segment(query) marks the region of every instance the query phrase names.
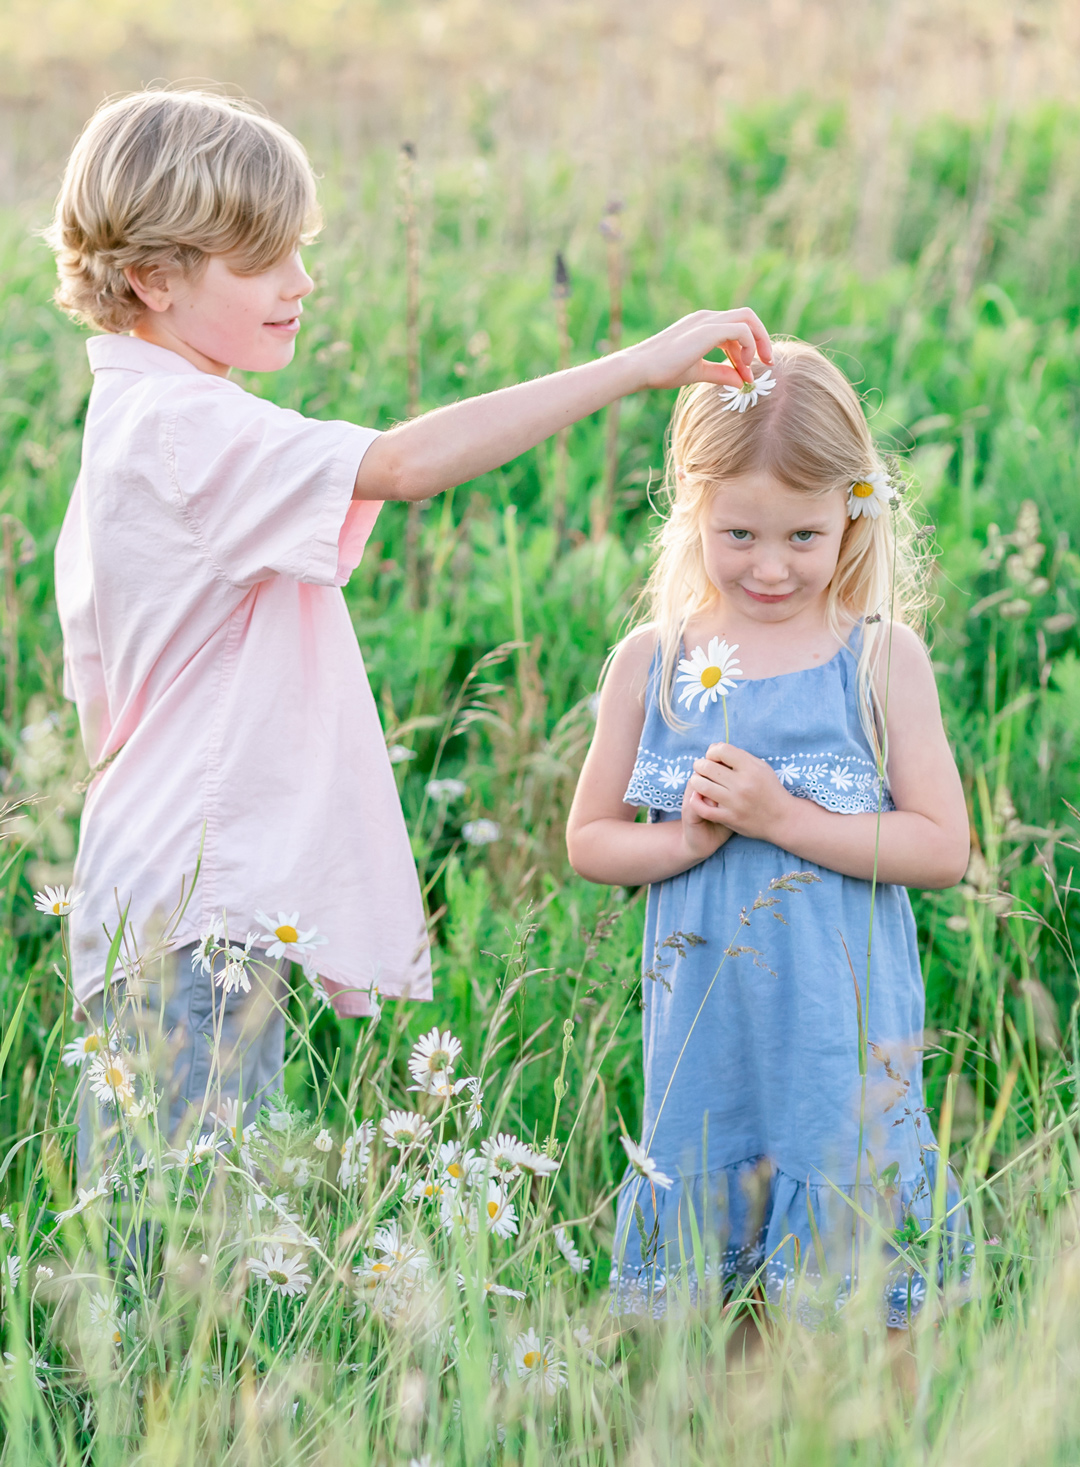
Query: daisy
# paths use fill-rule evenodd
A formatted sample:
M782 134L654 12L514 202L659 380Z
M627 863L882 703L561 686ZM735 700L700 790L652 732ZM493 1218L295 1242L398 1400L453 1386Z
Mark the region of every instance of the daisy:
M369 1121L363 1121L354 1134L344 1140L341 1150L342 1159L338 1171L338 1182L342 1187L349 1186L362 1179L365 1174L369 1163L371 1142L374 1135L374 1125Z
M431 1126L417 1113L391 1109L387 1117L382 1120L380 1127L385 1138L390 1145L406 1150L421 1143L431 1135Z
M63 917L68 915L81 899L82 893L74 889L61 886L56 887L46 886L43 892L35 893L34 899L37 910L46 914Z
M471 1235L477 1233L479 1222L476 1209L470 1206L457 1189L447 1189L440 1199L440 1221L444 1230L449 1233L459 1230Z
M462 1088L471 1092L471 1097L466 1105L464 1115L464 1122L467 1129L472 1130L482 1122L483 1116L482 1106L484 1093L477 1078L471 1076L463 1082Z
M38 1265L35 1274L35 1278L38 1283L46 1282L54 1277L54 1270L50 1267L46 1265Z
M557 1247L574 1274L582 1274L589 1268L591 1260L582 1256L578 1251L573 1241L562 1227L555 1227L554 1236Z
M286 1260L283 1248L272 1249L268 1247L263 1250L262 1258L248 1258L247 1265L252 1274L265 1281L274 1292L290 1296L304 1295L313 1282L304 1267L302 1254L298 1252Z
M224 994L241 990L251 992L251 985L248 969L251 947L256 934L248 933L244 947L230 946L225 950L226 960L223 967L214 979L215 985L221 988Z
M259 1135L258 1129L254 1124L243 1127L242 1109L235 1098L227 1098L223 1100L221 1108L212 1118L226 1131L233 1142L242 1147L249 1141Z
M519 1158L518 1163L522 1171L535 1176L549 1176L558 1171L560 1163L555 1159L522 1144L519 1150Z
M531 1328L515 1340L513 1356L514 1368L519 1379L526 1382L526 1388L535 1393L554 1396L559 1388L566 1385L568 1377L566 1365L555 1358L554 1343L549 1339L543 1342ZM507 1372L507 1384L509 1384L509 1372Z
M439 1076L448 1082L452 1076L455 1065L462 1052L461 1043L448 1031L440 1032L437 1026L417 1042L408 1060L408 1067L412 1077L421 1089L426 1089L435 1076Z
M739 644L729 645L718 637L710 639L707 653L699 646L694 648L689 658L680 659L678 666L678 682L685 685L677 700L689 706L700 693L699 712L703 711L706 704L735 690L735 680L744 676L735 654Z
M408 1200L417 1201L435 1201L441 1198L451 1184L430 1178L421 1178L407 1191L406 1196Z
M65 1066L71 1066L82 1063L96 1054L106 1047L105 1037L97 1031L89 1031L80 1038L69 1043L64 1047L61 1057Z
M770 369L766 369L761 375L749 382L744 382L737 386L725 386L721 392L725 411L736 411L741 413L756 405L760 396L767 396L778 384Z
M333 1148L334 1142L331 1133L326 1128L322 1128L312 1143L315 1149L322 1153L329 1153Z
M170 1156L178 1165L187 1166L198 1164L216 1155L218 1143L217 1139L209 1134L204 1134L197 1137L191 1136L183 1148L171 1151Z
M483 1293L487 1295L510 1298L523 1301L526 1296L525 1292L500 1285L490 1280L485 1280L483 1284Z
M317 946L324 944L329 940L318 933L316 927L301 932L299 913L286 914L278 911L276 922L260 909L255 914L256 920L267 929L251 940L267 943L266 956L271 959L284 957L301 962L306 969L310 961L311 954Z
M385 1257L374 1259L364 1254L360 1265L354 1266L353 1272L360 1282L361 1286L367 1289L372 1289L389 1283L396 1271L393 1261Z
M8 1278L9 1287L12 1291L17 1288L22 1269L22 1261L18 1254L9 1254L5 1260L5 1267Z
M89 1071L89 1085L94 1096L102 1103L110 1103L125 1106L135 1103L135 1097L132 1072L122 1054L100 1053L93 1059Z
M200 970L206 976L211 976L213 969L213 957L220 944L221 931L224 913L221 918L214 918L205 932L200 935L192 959L192 970Z
M409 761L417 757L416 751L398 743L389 746L388 751L389 759L392 764L396 764Z
M90 1189L78 1188L76 1199L70 1208L56 1214L56 1222L63 1222L81 1213L93 1202L108 1194L109 1189L105 1186L103 1178Z
M466 792L467 787L464 781L452 778L429 780L425 787L428 796L432 801L441 802L463 797Z
M0 1212L0 1229L8 1231L14 1231L14 1225L8 1212Z
M138 1100L133 1100L125 1106L125 1115L129 1121L147 1119L154 1113L155 1107L152 1095L147 1094Z
M476 846L483 846L496 841L501 837L501 826L493 820L483 818L475 821L466 822L462 827L462 836L466 843Z
M653 1159L649 1157L644 1147L632 1141L625 1134L620 1139L628 1157L629 1163L634 1172L654 1185L666 1189L673 1185L673 1180L658 1169Z
M92 1332L115 1344L122 1343L115 1303L98 1291L89 1296L87 1303L88 1321Z
M395 1221L376 1229L372 1239L372 1248L385 1259L390 1259L406 1276L415 1276L426 1272L429 1266L428 1259L420 1249L412 1244L403 1234L399 1224Z
M884 470L878 470L851 485L848 492L847 503L848 514L853 520L863 516L874 519L878 518L884 505L890 502L895 496L895 492Z
M464 1151L462 1143L455 1141L441 1143L438 1149L438 1162L447 1181L454 1185L460 1184L474 1169L478 1159L475 1150Z
M489 1169L497 1176L506 1180L512 1179L520 1174L521 1153L526 1149L512 1134L500 1133L493 1140L489 1138L482 1142L481 1151L488 1164Z
M485 1209L488 1227L499 1237L506 1238L515 1235L519 1229L516 1210L510 1201L504 1188L498 1181L490 1180L488 1185Z

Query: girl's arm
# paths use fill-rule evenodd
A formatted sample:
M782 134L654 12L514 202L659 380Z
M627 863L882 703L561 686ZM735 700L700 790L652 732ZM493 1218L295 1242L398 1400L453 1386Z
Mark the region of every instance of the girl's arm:
M354 498L422 500L501 466L576 420L592 414L618 398L645 388L672 388L699 381L736 385L752 376L750 368L756 354L766 364L772 360L770 339L753 310L742 308L726 312L698 311L637 345L580 366L438 409L380 435L366 452L356 478ZM707 353L723 349L730 363L706 361Z
M911 630L897 624L883 636L875 683L880 706L887 708L889 785L896 811L850 815L832 812L787 792L766 763L731 745L715 744L695 766L684 804L692 803L703 820L720 822L740 834L771 842L800 858L849 876L918 888L945 888L962 880L969 856L969 824L961 783L944 731L932 668L925 647Z
M654 631L646 627L623 642L614 654L601 690L596 731L583 767L568 820L567 841L569 858L574 869L587 879L606 884L636 886L663 880L686 870L708 857L730 836L731 831L685 807L682 819L651 824L637 823L635 808L622 802L632 772L644 720L644 696L656 640Z

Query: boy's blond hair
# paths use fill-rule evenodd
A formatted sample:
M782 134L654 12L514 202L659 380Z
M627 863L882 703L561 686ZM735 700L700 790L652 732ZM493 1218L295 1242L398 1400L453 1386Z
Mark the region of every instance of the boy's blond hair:
M681 726L672 706L671 690L687 621L710 604L718 594L705 569L701 535L704 518L717 487L725 480L761 470L813 498L849 487L884 468L857 395L840 370L818 349L798 340L776 340L774 364L776 388L743 413L726 410L723 389L704 383L682 389L672 419L666 481L669 511L656 537L659 554L642 598L647 620L656 627L660 649L659 702L664 719L676 729ZM858 656L861 718L872 748L877 749L881 710L875 710L871 671L876 652L886 650L889 621L903 622L920 632L926 607L925 562L907 500L903 497L876 518L862 516L845 524L837 567L827 592L826 617L831 630L846 644L855 624L865 617Z
M289 132L242 101L192 90L148 90L106 103L92 116L71 153L47 239L56 254L60 281L55 298L63 310L112 334L128 331L145 309L124 277L125 267L177 269L195 274L210 254L228 254L231 267L241 274L255 274L274 265L317 231L319 224L314 175L302 146Z

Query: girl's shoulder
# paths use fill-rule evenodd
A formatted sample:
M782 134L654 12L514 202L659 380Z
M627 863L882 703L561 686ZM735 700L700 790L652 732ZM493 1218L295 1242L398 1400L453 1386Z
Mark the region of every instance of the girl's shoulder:
M609 656L604 673L605 686L613 686L613 691L617 690L639 701L644 699L659 643L659 632L655 623L647 623L631 630L615 646Z

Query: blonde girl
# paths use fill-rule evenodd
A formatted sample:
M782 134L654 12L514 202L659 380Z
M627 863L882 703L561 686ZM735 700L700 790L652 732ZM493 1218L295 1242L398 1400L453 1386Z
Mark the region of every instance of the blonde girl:
M647 596L649 619L619 643L604 680L594 737L567 827L570 860L594 882L649 887L644 948L644 1116L642 1148L627 1142L633 1169L619 1209L613 1280L620 1309L661 1312L673 1280L683 1276L694 1294L702 1257L709 1278L762 1282L769 1297L809 1309L817 1291L845 1297L869 1235L888 1243L926 1228L932 1212L934 1144L922 1097L923 984L907 887L946 887L962 878L968 855L968 824L961 785L944 731L929 657L917 629L922 605L912 527L849 383L821 351L790 340L774 345L774 366L740 389L701 384L682 390L673 418L667 481L670 503ZM885 1274L885 1322L902 1329L923 1300L926 1279L887 1245L874 1256Z

